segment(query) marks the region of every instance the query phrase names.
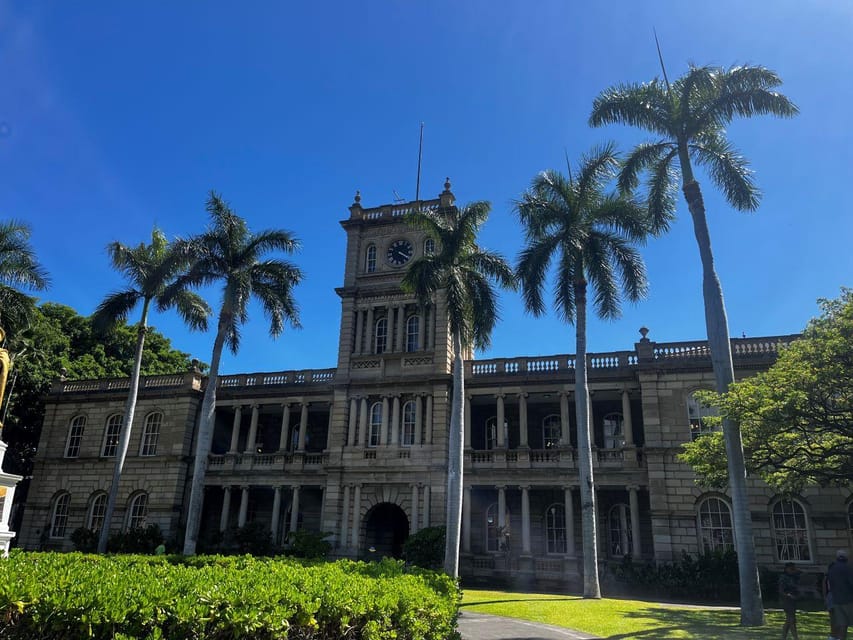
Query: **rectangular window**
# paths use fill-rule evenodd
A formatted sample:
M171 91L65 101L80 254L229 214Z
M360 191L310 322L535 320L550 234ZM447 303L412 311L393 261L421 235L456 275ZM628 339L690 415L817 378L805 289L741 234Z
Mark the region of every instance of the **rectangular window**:
M140 451L140 456L155 456L157 451L157 447L162 419L162 413L153 413L146 417L145 425L143 433Z
M122 415L113 415L108 418L106 427L102 452L102 457L112 457L116 456L118 447L122 422Z
M71 424L66 445L65 454L65 458L75 458L79 456L84 430L86 419L81 416L74 418Z

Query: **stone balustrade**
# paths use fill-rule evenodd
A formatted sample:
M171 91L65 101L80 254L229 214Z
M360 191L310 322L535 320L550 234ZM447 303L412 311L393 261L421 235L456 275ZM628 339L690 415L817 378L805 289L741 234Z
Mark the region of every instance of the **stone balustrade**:
M357 208L353 210L351 218L373 221L378 220L390 220L402 217L410 213L417 211L435 211L439 209L440 205L440 199L432 199L412 202L388 205L372 208Z

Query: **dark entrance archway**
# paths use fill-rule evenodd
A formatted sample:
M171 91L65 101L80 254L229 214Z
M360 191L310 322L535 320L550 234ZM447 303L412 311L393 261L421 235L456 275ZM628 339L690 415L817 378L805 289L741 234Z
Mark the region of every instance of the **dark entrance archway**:
M386 557L401 558L403 544L408 537L409 529L409 522L405 513L398 505L391 503L380 503L372 508L366 517L365 526L365 539L367 556L379 558Z

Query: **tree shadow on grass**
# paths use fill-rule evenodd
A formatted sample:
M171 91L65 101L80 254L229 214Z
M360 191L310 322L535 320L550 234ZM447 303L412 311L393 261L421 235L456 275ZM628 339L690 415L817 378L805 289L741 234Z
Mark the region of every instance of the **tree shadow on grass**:
M553 598L526 598L510 599L512 598L471 602L467 602L460 605L460 608L471 607L481 605L526 602L565 602L581 600L584 598L578 597L557 597Z
M736 610L717 610L713 609L649 607L625 614L624 619L632 621L631 627L641 621L647 621L653 628L606 636L606 640L650 639L661 640L680 638L701 640L753 640L774 639L779 637L784 619L784 614L778 610L766 610L766 624L761 627L740 627L740 612ZM798 629L800 637L817 637L828 632L828 619L826 614L815 612L798 612Z

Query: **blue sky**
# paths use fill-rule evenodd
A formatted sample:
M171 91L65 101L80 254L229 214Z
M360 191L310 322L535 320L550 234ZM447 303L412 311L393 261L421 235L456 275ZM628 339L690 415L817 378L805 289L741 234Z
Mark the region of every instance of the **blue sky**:
M23 219L33 227L33 244L54 282L42 299L65 303L86 314L122 281L109 268L104 247L115 239L131 245L147 239L155 223L170 236L198 233L206 223L204 200L213 187L256 229L289 228L304 244L296 259L308 276L296 293L305 327L271 342L260 310L254 309L238 356L223 359L224 372L334 367L340 306L333 288L342 284L345 237L339 223L359 188L368 207L414 196L419 122L426 122L421 197L435 197L449 175L458 201L490 200L494 208L481 243L514 259L521 245L512 205L539 170L564 167L564 149L573 158L608 138L626 149L645 136L624 128L589 129L586 123L593 97L613 83L650 80L659 70L651 29L657 29L671 77L682 73L690 60L700 64L760 63L779 72L802 114L793 120L761 118L733 123L730 138L751 161L765 197L754 215L735 212L703 181L712 237L733 335L753 336L797 332L816 311L816 298L837 296L840 286L853 284L853 217L848 193L853 177L853 126L848 112L853 101L853 5L845 0L734 2L478 2L380 0L341 3L225 2L74 3L0 2L0 217ZM668 235L643 248L651 282L650 296L612 324L589 319L590 351L630 349L644 324L657 341L701 339L705 334L698 255L685 205L679 201L679 221ZM574 330L550 316L536 320L524 313L518 294L502 295L502 319L486 357L574 352ZM209 361L213 334L191 334L169 313L153 320L177 347Z

